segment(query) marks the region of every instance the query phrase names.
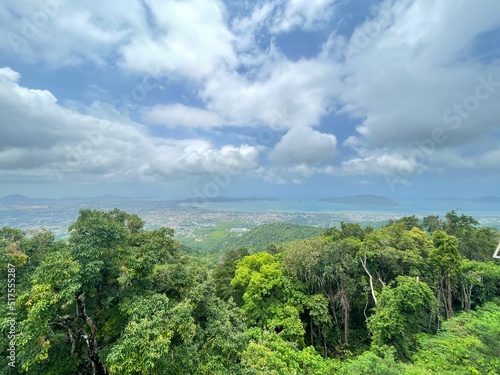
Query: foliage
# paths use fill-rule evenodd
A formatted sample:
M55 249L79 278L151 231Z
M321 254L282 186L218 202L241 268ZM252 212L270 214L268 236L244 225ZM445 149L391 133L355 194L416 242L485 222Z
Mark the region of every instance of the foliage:
M110 374L132 374L141 373L146 375L159 373L168 374L188 374L193 367L192 360L196 348L193 343L196 327L192 317L192 307L187 301L173 306L166 296L156 294L142 298L135 298L122 304L123 313L129 318L121 337L111 349L106 359Z
M227 251L200 254L180 245L169 228L145 230L142 218L116 209L108 212L84 209L70 228L68 241L59 241L47 230L26 233L14 228L0 228L1 297L6 301L12 287L6 274L15 270L16 302L0 304L0 346L9 347L10 308L16 311L16 368L12 372L3 356L0 375L13 373L65 375L70 374L237 374L496 374L500 372L500 300L500 263L490 258L499 236L493 229L480 227L474 218L452 211L442 218L407 216L378 229L344 222L337 228L322 229L281 223L262 226L238 236ZM228 236L230 223L216 229Z
M432 291L426 283L407 276L398 276L395 281L384 288L380 296L379 301L374 314L369 318L368 327L372 334L372 344L374 347L393 346L396 350L397 357L401 359L409 359L411 350L415 348L415 335L420 332L430 332L429 322L435 310L436 302Z
M452 210L445 215L445 219L441 220L439 216L435 215L428 216L423 219L423 226L431 233L438 231L443 231L457 238L458 242L458 250L461 255L471 260L484 261L491 259L491 251L497 246L499 238L497 232L494 228L484 227L478 227L479 222L472 217L464 214L458 215L457 210Z
M280 335L266 331L252 329L247 332L251 340L247 348L242 354L242 364L247 374L260 374L283 375L297 374L312 375L323 375L331 374L339 366L338 362L324 359L311 347L307 347L300 350L293 344L284 340Z
M234 235L227 238L215 248L227 249L246 248L252 251L263 251L268 246L272 244L277 244L277 245L296 240L307 239L321 234L324 230L323 228L302 225L289 223L272 223L260 225L254 228L251 231L245 232L240 235Z
M217 295L222 299L237 298L234 288L230 283L233 278L234 278L237 266L237 261L250 254L246 248L240 248L235 250L230 250L224 254L219 264L214 269L212 275L215 282Z
M242 309L247 325L268 329L279 334L287 339L294 340L300 343L305 332L300 316L306 303L306 296L285 274L280 264L279 256L273 256L267 253L255 253L238 261L234 279L230 283L243 293L243 304Z
M338 374L347 375L363 375L367 374L382 375L399 375L405 372L402 364L397 362L395 358L394 351L389 347L383 347L378 349L376 354L374 351L367 351L353 359L346 361L341 368Z
M500 340L500 304L488 303L476 311L468 313L464 312L448 321L443 323L442 330L436 336L424 335L419 338L419 349L414 355L414 362L417 368L427 369L430 373L453 374L500 374L500 348L498 344Z

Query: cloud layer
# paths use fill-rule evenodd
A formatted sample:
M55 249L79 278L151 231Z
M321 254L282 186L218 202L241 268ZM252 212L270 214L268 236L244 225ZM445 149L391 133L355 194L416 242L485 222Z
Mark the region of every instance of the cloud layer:
M52 0L46 2L6 0L0 4L0 32L7 37L0 40L0 51L11 63L0 71L0 170L5 175L44 179L52 173L70 179L96 178L165 181L228 171L260 178L268 182L297 184L316 175L353 176L388 176L408 183L413 175L451 170L488 170L500 168L498 143L500 124L500 53L491 48L500 35L500 6L496 0L484 0L481 6L465 0L453 2L387 0L365 9L362 23L350 22L343 2L332 0L284 0L231 3L218 0L123 0L117 8L112 2ZM50 91L23 86L15 63L30 64L54 71L85 69L89 65L104 71L120 72L123 76L150 77L185 88L175 98L157 96L154 102L138 103L133 111L117 114L122 109L97 101L89 105L58 98ZM272 143L234 141L251 138L264 128L273 133ZM292 35L314 45L313 53L284 40ZM93 86L92 93L113 92L113 88Z
M121 180L168 180L230 170L234 174L258 168L259 151L256 147L247 145L227 145L217 148L209 141L204 139L177 139L151 136L144 126L130 121L108 120L80 113L60 106L54 96L48 91L28 89L19 84L20 75L9 68L1 68L0 73L0 111L3 115L3 123L0 129L0 171L16 171L36 174L45 180L60 179L77 179L86 180L92 175L94 179Z

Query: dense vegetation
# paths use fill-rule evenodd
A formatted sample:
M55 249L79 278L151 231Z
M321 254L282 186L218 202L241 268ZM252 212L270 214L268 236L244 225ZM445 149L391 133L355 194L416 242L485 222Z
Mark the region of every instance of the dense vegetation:
M180 242L196 250L204 252L224 251L244 247L252 251L263 249L272 244L280 244L291 241L301 239L306 239L320 234L325 230L322 228L281 222L275 223L264 224L257 226L251 230L240 232L232 232L231 229L241 227L248 229L244 222L226 222L222 223L217 223L215 227L197 228L191 236L182 236L176 237Z
M168 228L146 231L141 218L121 211L82 210L78 218L69 228L69 241L57 241L49 231L27 234L12 228L0 229L1 288L2 292L0 344L4 353L10 342L7 333L10 325L9 306L6 302L8 273L15 269L16 368L8 366L9 359L2 356L1 374L296 374L500 374L500 266L491 256L499 240L496 230L480 227L473 218L452 211L443 219L434 215L425 218L405 217L377 230L346 222L309 239L294 240L280 245L263 246L259 252L237 247L225 252L212 270L194 255L185 252Z
M290 223L271 223L260 225L249 231L227 237L213 248L216 249L229 250L244 247L252 251L265 248L273 244L277 245L296 240L307 239L320 234L325 230L321 228Z

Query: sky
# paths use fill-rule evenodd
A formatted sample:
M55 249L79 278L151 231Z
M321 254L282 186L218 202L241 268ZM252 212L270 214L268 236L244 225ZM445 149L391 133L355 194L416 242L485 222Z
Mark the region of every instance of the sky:
M136 197L193 198L302 195L320 197L368 194L429 197L499 195L500 175L500 2L496 0L417 1L321 0L111 0L107 1L43 0L2 0L0 8L0 195L23 194L33 197L96 196L107 194Z

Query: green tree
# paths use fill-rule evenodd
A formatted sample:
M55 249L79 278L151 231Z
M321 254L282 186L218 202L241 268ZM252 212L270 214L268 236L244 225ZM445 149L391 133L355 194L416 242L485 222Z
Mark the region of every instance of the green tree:
M248 249L244 248L240 248L227 251L223 256L220 263L214 268L212 275L216 285L216 293L221 298L227 300L231 297L236 298L235 290L230 284L235 275L237 261L248 255L249 255ZM241 303L243 301L237 301Z
M194 367L193 360L196 350L193 340L196 330L196 326L192 316L192 305L187 302L172 305L166 296L158 294L153 295L137 297L125 301L121 305L123 314L127 316L127 322L121 338L114 344L106 358L106 363L111 374L142 374L146 375L159 374L189 374Z
M325 289L336 321L342 324L343 338L344 345L349 345L349 324L353 298L357 290L356 287L360 272L357 256L361 246L361 239L350 237L331 243L327 248L321 260L320 268L325 282ZM342 312L339 320L336 316L338 309Z
M107 212L92 210L82 210L79 217L70 227L70 236L68 244L56 241L50 232L42 231L30 237L20 236L14 232L6 232L13 241L2 253L3 258L24 260L16 262L19 266L19 297L17 301L19 331L18 340L18 357L24 371L34 373L68 374L81 372L107 375L108 370L104 363L105 353L116 342L127 323L126 317L120 310L121 304L133 295L139 295L153 286L149 278L155 265L177 256L176 245L172 238L173 231L165 228L148 232L142 230L142 220L118 210Z
M443 323L441 331L436 335L420 335L419 340L419 349L413 356L414 366L410 367L415 374L433 374L437 373L446 375L487 374L500 374L500 348L498 344L500 340L500 306L496 303L487 303L476 311L462 313Z
M442 301L445 313L447 319L454 315L453 304L453 282L459 273L462 260L458 251L458 242L456 238L442 231L436 231L432 235L434 247L430 254L429 260L434 269L434 273L436 281L436 286L437 298Z
M464 260L461 264L459 272L460 277L461 297L462 308L466 311L470 311L474 305L482 304L493 299L500 291L500 265L493 262L481 262Z
M410 216L404 216L401 218L397 220L390 219L389 224L388 222L387 226L390 226L394 224L402 223L404 226L406 230L410 230L414 228L423 229L424 227L421 223L420 219L415 216L416 215L412 215Z
M285 274L280 262L280 255L273 256L267 253L255 253L238 261L235 276L231 283L243 296L243 304L242 308L246 322L250 326L255 326L278 333L286 339L302 343L305 331L300 315L304 310L307 300L306 295Z
M327 280L326 275L322 267L322 262L328 249L328 242L322 237L316 237L311 239L303 241L294 241L284 245L282 255L282 264L285 270L286 274L292 278L292 282L303 285L308 296L306 309L309 317L306 330L309 333L307 337L309 344L321 348L325 357L329 354L327 344L329 331L331 330L332 324L325 287Z
M431 241L423 231L414 227L412 230L408 231L403 223L396 223L387 227L371 232L365 239L360 257L366 265L367 271L378 284L375 284L378 291L385 285L400 275L424 277L427 272L426 259L432 246Z
M367 374L380 375L399 375L404 373L404 366L396 361L394 350L388 347L378 348L377 353L373 351L367 351L358 356L343 363L338 373L344 375L363 375Z
M340 226L341 238L355 238L361 240L365 239L365 232L361 225L357 223L347 223L342 221Z
M266 331L252 329L247 332L251 340L248 346L242 354L242 364L246 374L286 375L293 374L316 375L323 375L332 374L339 366L338 362L328 359L322 358L311 346L301 349L297 348L294 344L286 341L279 335Z
M432 314L435 313L436 302L432 291L427 284L414 278L405 276L398 276L396 280L383 289L379 299L379 302L375 309L375 314L370 317L368 322L368 326L372 335L372 344L375 348L387 345L392 346L396 349L397 357L401 359L409 359L411 351L415 347L416 341L416 334L420 332L428 332L431 330L430 323Z

